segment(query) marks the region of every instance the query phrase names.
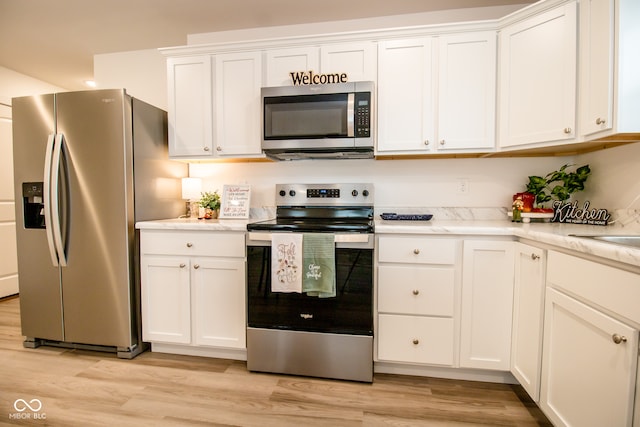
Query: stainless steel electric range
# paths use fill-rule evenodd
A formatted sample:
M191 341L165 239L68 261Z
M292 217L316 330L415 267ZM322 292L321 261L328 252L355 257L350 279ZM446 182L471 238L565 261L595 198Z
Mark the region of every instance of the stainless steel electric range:
M373 249L374 245L373 198L373 184L281 184L276 186L276 219L248 224L247 246L248 325L247 334L247 364L248 370L371 382L373 377ZM309 235L320 233L333 235L335 257L335 296L323 298L302 292L281 292L272 287L272 243L275 233L301 234L307 240Z

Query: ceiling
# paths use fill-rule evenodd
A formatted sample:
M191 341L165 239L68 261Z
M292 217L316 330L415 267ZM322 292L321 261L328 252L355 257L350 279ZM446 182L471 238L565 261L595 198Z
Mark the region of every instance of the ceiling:
M87 89L82 82L93 77L93 55L99 54L184 45L187 44L187 35L239 29L332 21L427 12L450 9L532 3L531 0L263 0L0 0L0 65L18 72L69 90Z

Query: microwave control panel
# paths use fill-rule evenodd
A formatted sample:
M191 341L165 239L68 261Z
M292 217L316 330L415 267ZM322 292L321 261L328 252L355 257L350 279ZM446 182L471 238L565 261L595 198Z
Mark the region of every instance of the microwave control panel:
M367 138L371 136L371 106L371 92L355 92L355 138Z

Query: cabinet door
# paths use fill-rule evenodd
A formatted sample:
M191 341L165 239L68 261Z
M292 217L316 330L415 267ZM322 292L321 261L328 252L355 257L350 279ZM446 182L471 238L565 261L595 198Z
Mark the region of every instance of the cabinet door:
M168 58L167 62L168 94L168 121L169 155L173 157L208 157L213 156L212 73L211 58L208 54L200 56Z
M246 349L246 307L245 264L244 260L219 260L212 258L194 258L192 268L193 296L192 301L194 321L194 340L196 345L200 345Z
M572 2L514 24L502 30L500 37L501 46L500 59L500 129L499 138L501 147L514 147L528 144L555 141L562 143L575 138L577 45L576 40L576 4Z
M266 72L265 83L267 87L278 86L289 86L293 85L290 73L303 72L311 70L317 72L320 70L320 56L318 47L305 47L301 48L275 49L266 51Z
M460 367L481 368L508 371L510 367L510 358L514 269L514 242L504 241L464 240L461 322Z
M552 422L558 426L631 426L638 351L638 331L618 321L551 288L546 289L543 359L540 406Z
M586 135L612 128L613 88L614 32L614 0L585 0L580 3L580 103L581 134Z
M434 144L435 132L434 112L435 94L433 77L432 38L418 38L420 39L383 41L378 44L378 130L377 151L381 153L390 152L429 152Z
M376 63L376 45L372 42L364 43L352 43L321 46L320 51L320 55L321 73L346 73L348 77L348 81L375 81L377 68Z
M216 70L215 77L215 130L216 139L215 149L218 156L249 157L261 154L261 134L260 130L261 104L260 91L262 84L262 57L260 52L249 52L245 53L220 54L215 57Z
M141 258L141 266L142 328L144 341L187 344L191 343L191 300L189 270L189 259L185 257L143 256Z
M496 33L492 31L439 37L438 48L439 77L438 84L438 138L437 151L465 149L495 149L496 71Z
M546 250L518 243L515 246L515 269L514 292L513 322L511 356L511 372L535 402L539 402L540 377L542 354L542 340L545 278Z

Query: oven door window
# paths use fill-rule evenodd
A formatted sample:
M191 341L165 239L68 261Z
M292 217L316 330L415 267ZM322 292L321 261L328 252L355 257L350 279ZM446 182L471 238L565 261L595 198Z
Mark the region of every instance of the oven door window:
M287 139L324 138L343 138L349 136L348 117L348 94L321 94L315 95L272 97L264 99L264 140Z
M308 296L304 294L271 292L271 247L247 247L248 267L248 326L258 328L299 330L303 331L367 335L373 335L373 251L369 249L356 249L336 248L336 298L321 298Z

